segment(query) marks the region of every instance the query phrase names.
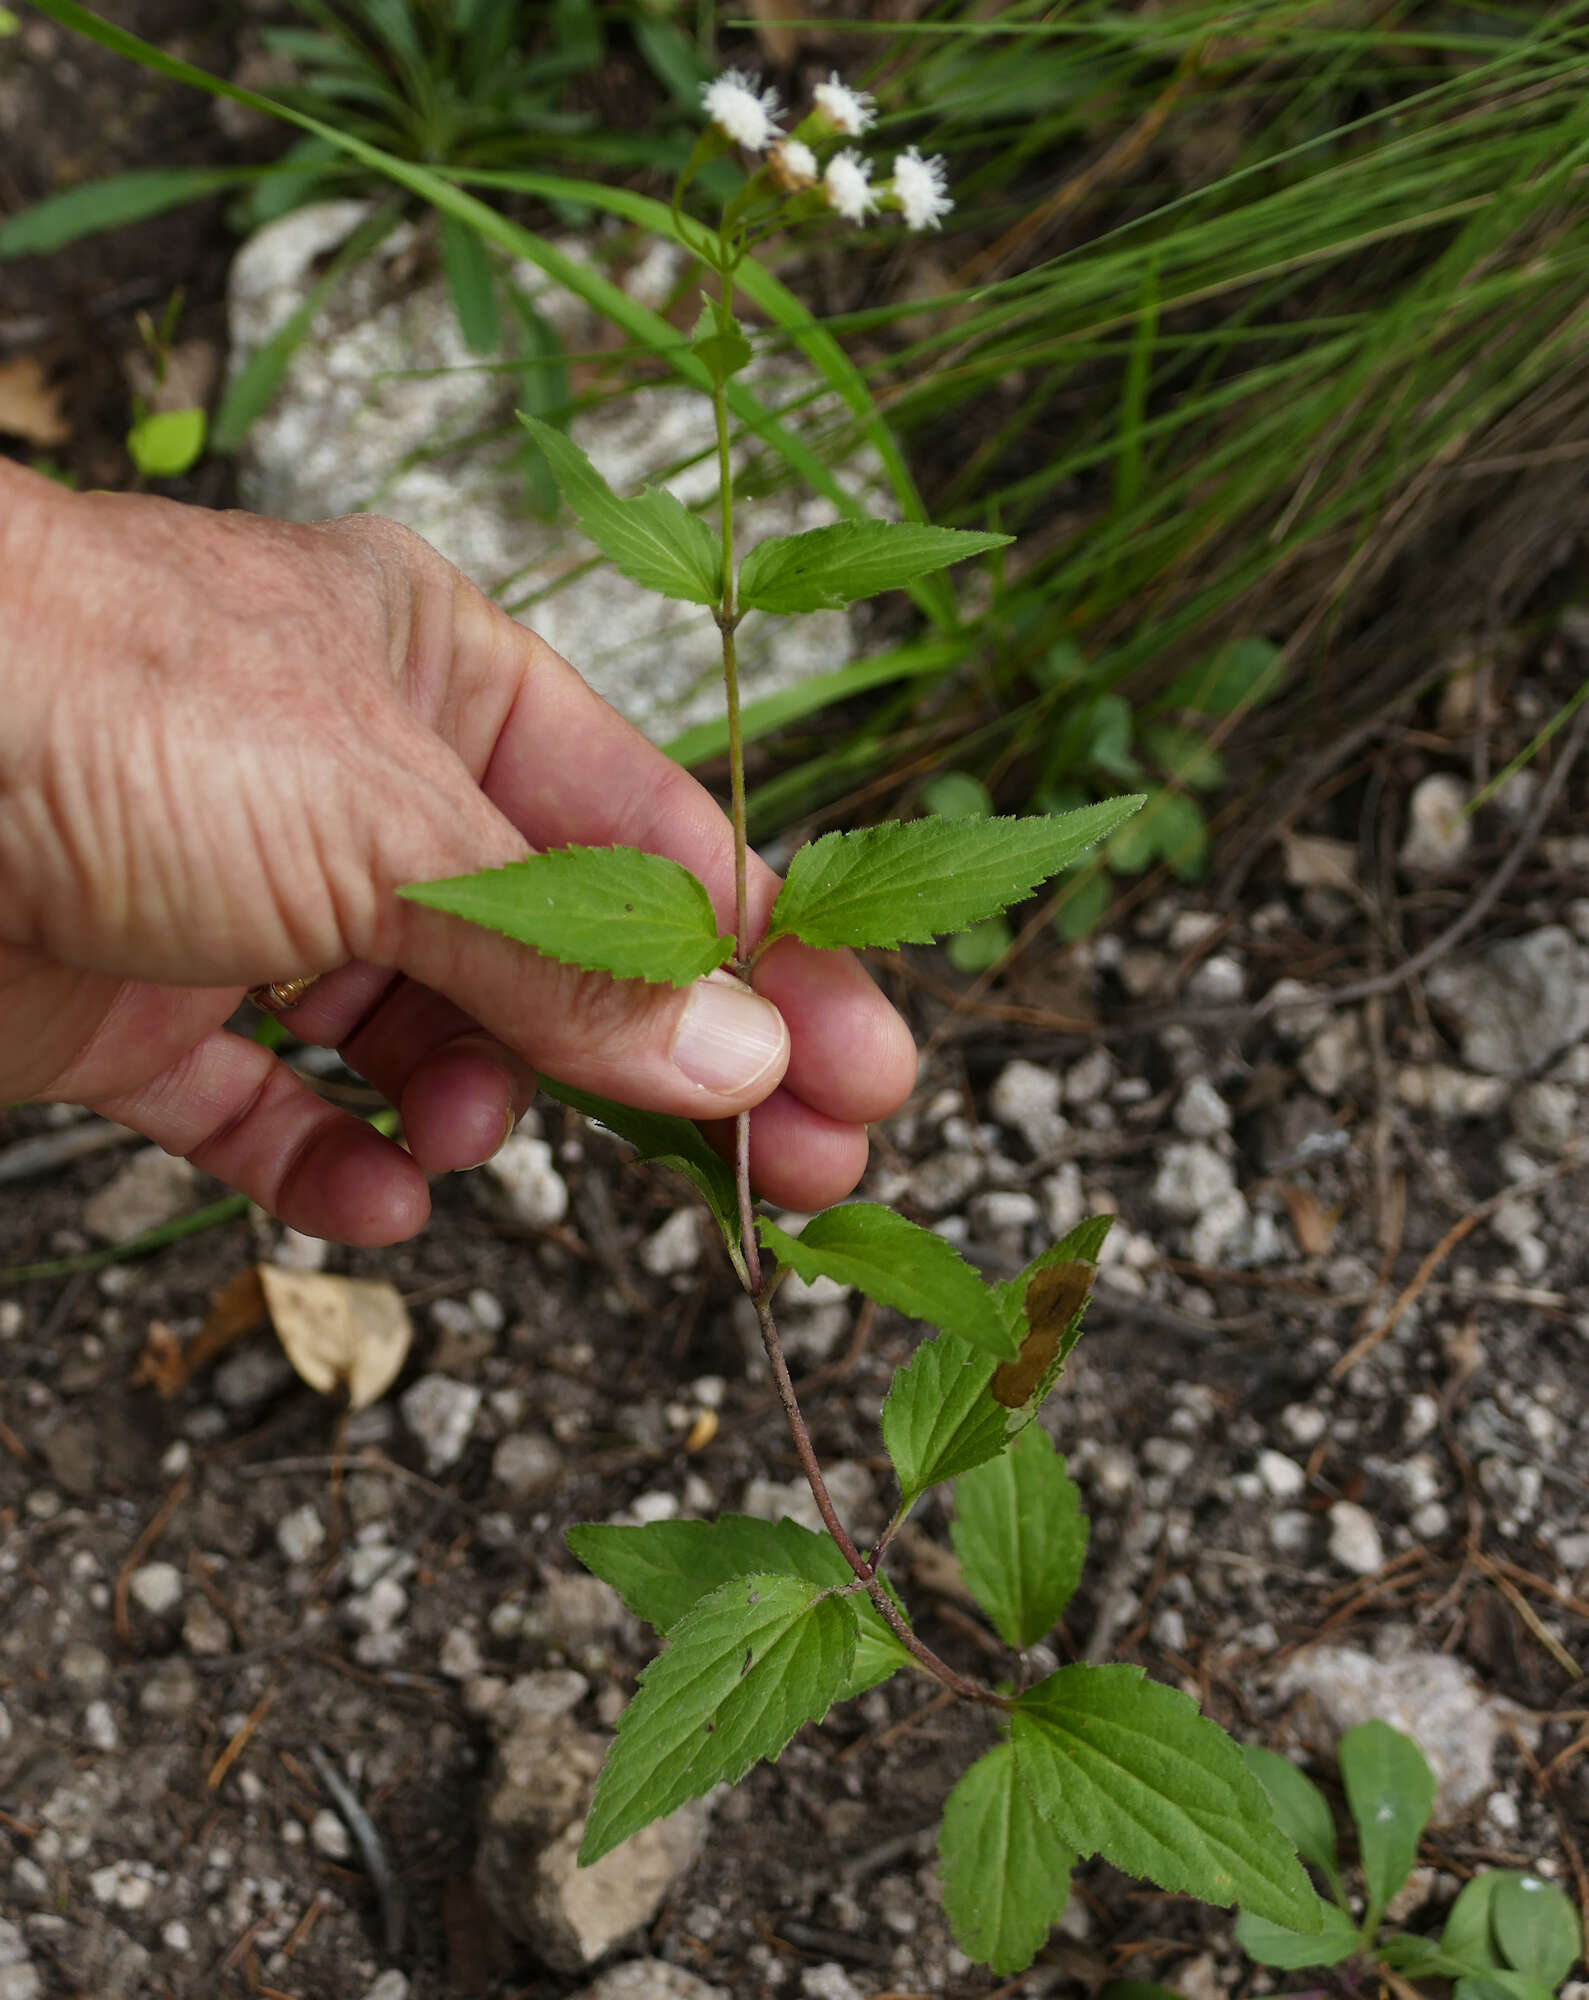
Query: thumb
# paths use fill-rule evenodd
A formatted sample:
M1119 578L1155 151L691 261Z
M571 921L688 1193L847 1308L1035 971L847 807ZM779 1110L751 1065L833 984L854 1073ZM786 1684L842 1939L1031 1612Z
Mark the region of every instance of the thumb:
M447 877L524 858L525 840L474 787L453 794L459 811L441 838L428 841L410 816L382 859L387 886L370 913L373 938L353 941L356 955L390 967L443 995L530 1064L578 1087L646 1109L693 1118L721 1118L752 1107L770 1094L784 1076L790 1053L789 1032L777 1007L729 974L715 971L684 988L614 977L564 964L480 926L401 898L395 892L407 882Z

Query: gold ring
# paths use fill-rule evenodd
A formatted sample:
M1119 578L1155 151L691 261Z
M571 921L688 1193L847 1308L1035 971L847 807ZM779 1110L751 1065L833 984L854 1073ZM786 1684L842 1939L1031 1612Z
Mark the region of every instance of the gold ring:
M268 983L249 989L248 997L255 1007L271 1015L279 1015L300 1003L317 983L321 975L308 975L292 979Z

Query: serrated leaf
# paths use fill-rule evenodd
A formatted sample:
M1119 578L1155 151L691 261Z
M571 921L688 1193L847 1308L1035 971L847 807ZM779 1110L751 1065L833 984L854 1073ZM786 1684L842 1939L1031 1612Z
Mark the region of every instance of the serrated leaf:
M986 1386L995 1364L986 1352L948 1334L942 1334L920 1344L907 1364L896 1371L881 1414L883 1440L908 1503L933 1484L956 1477L989 1460L1003 1449L1016 1414L999 1407Z
M846 1203L814 1216L797 1239L764 1218L757 1224L762 1243L808 1282L824 1274L912 1317L924 1319L1000 1357L1015 1355L1017 1344L997 1306L992 1292L971 1265L944 1238L877 1203Z
M909 1363L896 1371L882 1411L883 1437L907 1503L933 1484L958 1477L993 1458L1029 1423L1058 1378L1071 1343L1061 1342L1060 1351L1031 1398L1018 1411L1003 1407L987 1387L994 1370L985 1353L947 1334L918 1346ZM1024 1312L1025 1288L1038 1270L1061 1261L1096 1261L1113 1218L1106 1215L1089 1218L1030 1264L1017 1278L991 1288L1012 1337L1021 1343L1028 1330Z
M712 606L722 601L722 546L713 530L671 494L650 488L638 498L622 500L612 492L583 451L563 432L522 411L518 418L545 453L566 503L585 532L624 576L669 598Z
M740 1576L759 1572L792 1575L821 1586L844 1586L853 1580L851 1571L831 1538L786 1518L772 1522L731 1513L709 1521L669 1521L634 1527L609 1524L577 1524L566 1531L567 1545L581 1564L615 1588L630 1611L666 1635L707 1594ZM850 1599L860 1622L851 1675L835 1699L853 1698L914 1661L867 1598L858 1592Z
M1266 1791L1281 1829L1294 1844L1303 1860L1318 1868L1339 1898L1340 1877L1336 1835L1329 1803L1315 1784L1290 1760L1257 1744L1242 1744L1241 1753L1248 1769Z
M1032 1962L1065 1908L1076 1858L1040 1814L1020 1778L1010 1745L1005 1741L968 1768L947 1799L937 1841L944 1908L960 1950L999 1976L1022 1971Z
M732 1255L739 1255L740 1235L736 1185L732 1169L713 1149L695 1124L683 1119L621 1105L540 1074L539 1089L583 1115L596 1120L633 1147L639 1160L666 1166L682 1174L705 1199Z
M1237 1943L1257 1963L1276 1969L1334 1966L1363 1948L1362 1936L1347 1914L1334 1905L1319 1901L1322 1930L1311 1935L1299 1933L1246 1909L1239 1913L1234 1928Z
M672 1630L668 1649L642 1671L635 1697L619 1718L615 1742L601 1771L579 1852L580 1863L588 1866L643 1826L724 1781L734 1783L759 1759L775 1759L802 1725L825 1714L851 1675L858 1622L850 1599L818 1592L803 1578L762 1573L736 1579L705 1596Z
M1419 1841L1434 1801L1435 1779L1426 1759L1412 1739L1375 1719L1352 1727L1342 1736L1338 1754L1341 1776L1359 1841L1359 1856L1370 1904L1364 1928L1371 1931L1415 1864Z
M203 452L207 427L206 413L201 407L149 413L133 424L125 437L128 453L138 471L150 478L175 478L189 470Z
M790 933L816 946L894 947L903 942L924 943L1000 913L1110 834L1143 804L1136 797L1102 802L1069 814L987 819L928 819L828 834L796 851L769 921L767 940Z
M1006 1452L957 1480L951 1538L966 1583L1008 1646L1022 1652L1046 1636L1061 1616L1080 1579L1088 1543L1088 1524L1063 1459L1039 1424L1030 1425L1017 1435Z
M571 846L465 876L402 886L398 895L501 933L559 961L619 977L686 987L732 955L733 939L720 934L709 896L699 880L678 862L633 848L590 848Z
M1563 1980L1581 1953L1582 1937L1578 1916L1568 1898L1558 1889L1534 1874L1507 1871L1495 1888L1491 1908L1491 1930L1503 1959L1516 1971L1553 1989Z
M791 536L770 538L751 548L740 566L737 588L738 607L782 614L834 609L889 589L901 588L962 560L1009 544L1011 536L934 527L918 523L871 520L838 523Z
M1244 1765L1234 1743L1181 1692L1145 1679L1139 1668L1116 1665L1065 1667L1018 1698L1011 1713L1011 1739L1023 1778L1060 1838L1084 1855L1098 1852L1121 1870L1214 1904L1243 1906L1304 1933L1320 1922L1318 1898L1274 1821L1265 1793Z
M1174 723L1157 722L1148 724L1142 732L1143 749L1167 775L1195 790L1214 789L1224 782L1225 772L1222 757L1199 732Z

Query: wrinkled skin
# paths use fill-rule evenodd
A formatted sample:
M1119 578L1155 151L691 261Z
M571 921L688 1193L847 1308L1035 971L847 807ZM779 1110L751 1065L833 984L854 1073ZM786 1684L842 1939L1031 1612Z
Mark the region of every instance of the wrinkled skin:
M631 844L677 858L706 882L724 930L733 930L733 842L717 803L586 688L569 664L495 608L425 543L371 517L304 527L119 495L73 495L0 460L0 1099L70 1099L136 1129L306 1232L366 1246L406 1239L428 1216L427 1177L486 1159L533 1095L536 1067L600 1094L709 1123L752 1107L752 1178L770 1200L812 1210L850 1192L866 1163L865 1124L896 1107L915 1079L909 1032L854 959L781 940L755 968L756 998L714 980L683 991L582 973L394 895L398 884L467 872L564 843ZM267 1051L223 1028L248 986L324 974L286 1021L300 1039L334 1046L401 1111L408 1153L317 1096ZM778 880L751 857L751 930L763 929Z

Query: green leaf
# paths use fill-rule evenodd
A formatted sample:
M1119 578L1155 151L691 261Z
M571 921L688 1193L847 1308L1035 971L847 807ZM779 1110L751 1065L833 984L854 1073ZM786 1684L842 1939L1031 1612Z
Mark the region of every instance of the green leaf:
M907 1365L896 1371L881 1415L883 1438L908 1503L933 1484L956 1478L995 1457L1028 1425L1057 1380L1076 1334L1073 1330L1027 1403L1019 1409L1005 1408L987 1388L993 1369L986 1354L949 1334L919 1345ZM1017 1278L992 1287L997 1307L1013 1339L1020 1344L1029 1330L1024 1307L1026 1287L1037 1271L1053 1263L1071 1261L1096 1262L1113 1218L1104 1215L1089 1218L1031 1263Z
M1364 1932L1372 1934L1387 1904L1404 1882L1416 1860L1419 1841L1434 1801L1435 1779L1425 1758L1413 1740L1375 1719L1353 1727L1343 1735L1339 1749L1339 1767L1350 1810L1358 1832L1360 1861L1370 1904Z
M1454 1988L1454 2000L1557 2000L1552 1988L1526 1974L1507 1968L1497 1969L1457 1978Z
M1507 1871L1491 1870L1475 1876L1461 1889L1448 1914L1440 1939L1441 1950L1450 1958L1471 1969L1499 1967L1501 1963L1492 1930L1493 1898Z
M960 771L949 771L934 778L922 787L921 802L927 811L939 817L951 819L992 817L995 804L985 784L972 774Z
M1412 1979L1458 1977L1473 1968L1452 1957L1431 1939L1399 1932L1380 1939L1373 1945L1373 1956L1379 1963Z
M444 272L461 332L468 347L477 354L495 354L501 343L501 327L493 266L481 237L466 223L445 213L440 219L440 248Z
M656 1163L681 1173L707 1202L730 1251L737 1258L740 1254L740 1228L734 1172L691 1121L621 1105L578 1089L541 1073L538 1077L539 1088L548 1095L595 1120L634 1147L639 1161Z
M1038 1273L1060 1263L1076 1262L1097 1265L1115 1217L1107 1212L1086 1218L1057 1242L1039 1254L1013 1279L996 1284L994 1290L1007 1324L1022 1338L1030 1328L1025 1309L1028 1286ZM1056 1360L1062 1363L1079 1338L1084 1306L1060 1346Z
M958 1480L955 1489L956 1517L949 1531L966 1583L1008 1646L1022 1652L1044 1638L1058 1621L1078 1583L1086 1556L1088 1527L1077 1490L1060 1455L1041 1426L1033 1423L1017 1435L1006 1452Z
M1096 2000L1185 2000L1183 1995L1156 1982L1132 1980L1116 1980L1107 1982L1100 1990Z
M758 1226L762 1243L807 1281L824 1274L914 1318L925 1319L1000 1357L1013 1357L1017 1347L990 1290L977 1272L944 1238L880 1204L848 1202L815 1215L797 1239L763 1217Z
M1018 1414L1004 1409L988 1394L987 1383L995 1365L986 1352L946 1333L919 1345L907 1364L896 1371L881 1414L883 1439L907 1503L939 1481L955 1478L999 1454L1005 1447Z
M1168 776L1195 790L1213 790L1224 782L1225 772L1222 756L1196 731L1170 722L1153 722L1142 730L1142 747Z
M1233 1742L1180 1692L1143 1678L1140 1668L1116 1665L1065 1667L1018 1698L1011 1714L1011 1738L1023 1778L1060 1837L1084 1855L1097 1851L1121 1870L1217 1905L1236 1903L1303 1932L1320 1922L1318 1898L1273 1819L1264 1790L1246 1769Z
M1107 914L1112 901L1113 889L1107 870L1094 863L1085 873L1078 873L1073 887L1068 884L1062 888L1053 926L1060 937L1069 943L1089 935L1098 928Z
M705 1596L671 1631L668 1649L642 1671L636 1696L619 1718L615 1741L601 1772L578 1855L583 1866L595 1861L649 1822L724 1781L735 1782L759 1759L774 1759L802 1725L825 1714L850 1677L858 1626L851 1599L814 1591L807 1580L785 1575L762 1574L736 1579Z
M1281 651L1266 639L1251 637L1235 641L1181 674L1164 694L1163 705L1188 709L1209 717L1222 717L1267 699L1276 690L1283 670Z
M1120 695L1107 693L1097 696L1085 718L1086 735L1083 759L1091 767L1126 782L1134 782L1141 776L1141 768L1132 752L1134 717L1130 704Z
M547 457L565 501L587 535L627 578L667 597L709 606L721 601L723 560L720 542L711 528L668 492L649 488L637 499L621 500L611 491L583 452L565 433L522 411L518 417Z
M1011 536L935 527L913 522L868 520L837 523L792 536L771 538L751 548L740 566L737 589L738 607L782 614L831 609L909 584L960 561L1009 544Z
M129 456L140 473L150 478L174 478L189 470L203 452L207 423L205 411L199 408L150 413L134 423L127 434L126 441Z
M1363 1949L1363 1938L1349 1916L1335 1905L1319 1901L1322 1930L1311 1935L1299 1933L1247 1910L1240 1911L1234 1929L1237 1942L1250 1958L1267 1967L1289 1970L1312 1966L1331 1967Z
M1181 879L1196 880L1206 861L1207 829L1200 809L1187 795L1166 790L1150 795L1140 816L1120 828L1111 838L1105 852L1109 867L1122 874L1137 874L1161 859Z
M1004 917L992 917L950 937L945 947L950 963L962 973L979 973L998 963L1014 943L1014 934Z
M322 310L351 270L372 252L400 220L401 204L392 199L365 218L335 253L297 307L233 375L223 395L211 428L211 448L219 453L236 450L252 423L267 409L283 383L294 355Z
M727 330L720 328L713 302L706 300L691 339L691 349L704 364L715 383L723 384L748 365L752 357L752 350L737 321L732 319Z
M1513 1969L1553 1990L1562 1981L1580 1955L1582 1938L1578 1915L1568 1898L1553 1885L1532 1874L1506 1871L1494 1892L1491 1910L1492 1931L1502 1956Z
M196 168L142 169L100 179L47 197L0 222L0 260L51 253L76 240L148 218L257 178L257 170Z
M1004 1741L970 1767L946 1800L937 1843L943 1903L959 1949L1000 1976L1022 1971L1032 1962L1064 1910L1076 1858L1042 1817L1021 1780L1009 1742Z
M831 1538L787 1518L771 1522L731 1513L709 1521L669 1521L634 1527L609 1524L575 1524L564 1537L578 1561L617 1590L628 1609L666 1635L708 1593L738 1577L756 1572L792 1575L821 1586L845 1586L853 1575ZM836 1700L857 1696L903 1667L915 1666L914 1660L864 1594L849 1599L858 1616L859 1630L852 1671Z
M1135 797L1103 802L1068 814L980 820L928 819L828 834L796 851L769 921L768 940L789 933L817 946L893 947L903 942L923 943L996 915L1120 826L1143 802Z
M402 886L399 896L497 931L562 962L624 978L685 987L732 955L733 939L720 934L709 896L697 878L675 860L631 848L589 848L571 846L465 876Z
M1290 1760L1257 1744L1242 1744L1241 1752L1248 1769L1266 1791L1281 1829L1294 1844L1303 1860L1319 1868L1339 1900L1340 1878L1336 1835L1329 1803L1315 1784Z

